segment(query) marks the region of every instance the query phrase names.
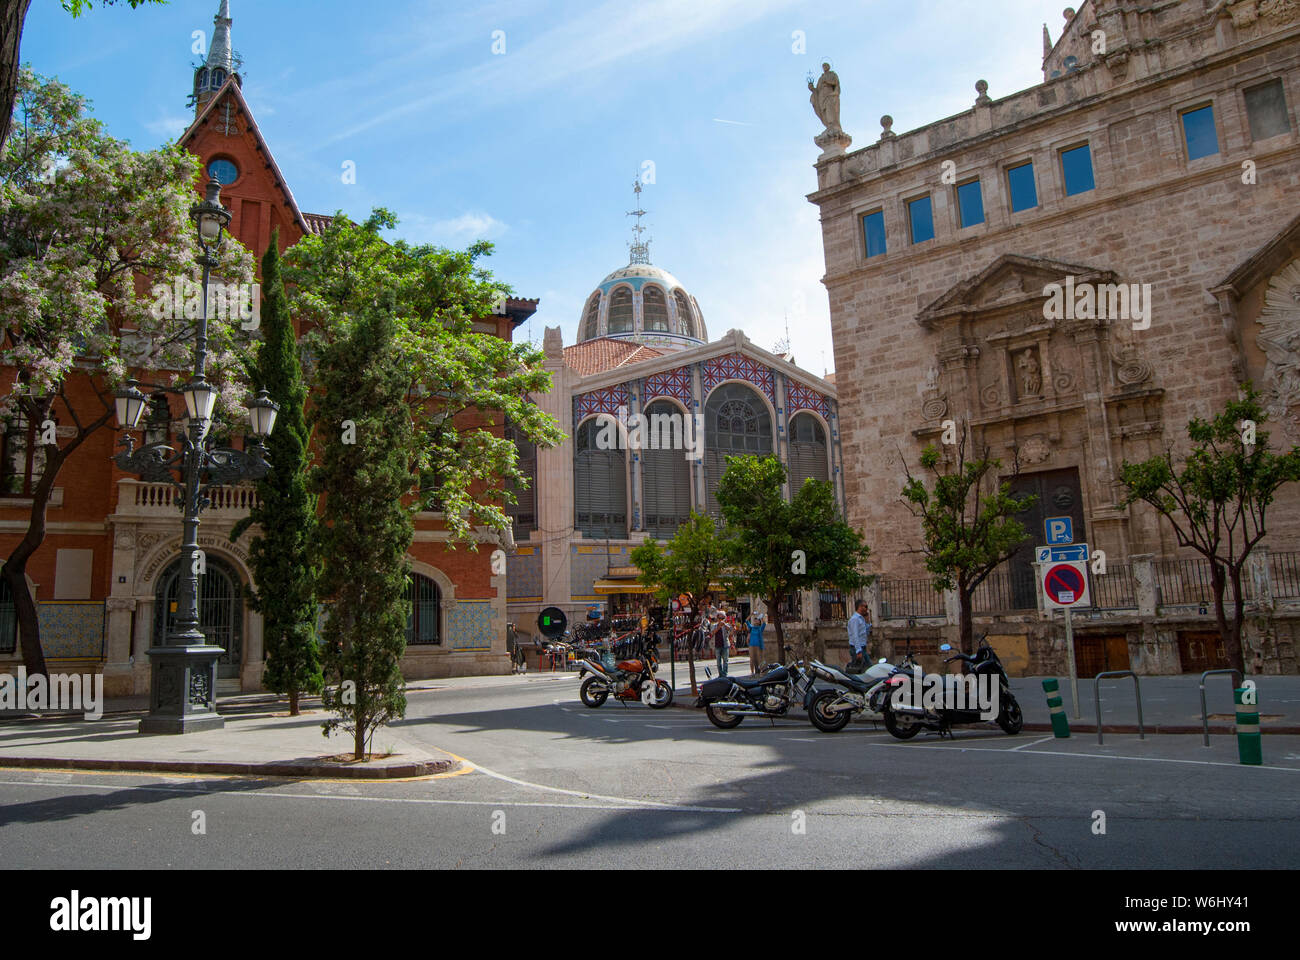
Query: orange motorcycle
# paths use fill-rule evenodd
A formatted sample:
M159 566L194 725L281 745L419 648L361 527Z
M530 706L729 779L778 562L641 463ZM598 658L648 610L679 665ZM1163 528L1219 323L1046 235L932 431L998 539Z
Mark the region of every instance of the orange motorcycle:
M667 708L673 702L673 690L671 684L656 677L658 658L655 645L647 642L635 656L619 659L612 652L600 657L589 657L581 662L579 671L591 674L583 680L580 689L580 698L588 708L601 707L611 695L623 702L639 700L648 706L657 709Z

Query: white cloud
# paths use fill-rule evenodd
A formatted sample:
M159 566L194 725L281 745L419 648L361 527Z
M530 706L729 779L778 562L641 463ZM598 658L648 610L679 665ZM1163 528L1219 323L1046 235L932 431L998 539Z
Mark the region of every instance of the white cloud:
M154 120L142 122L142 125L147 132L161 140L171 140L180 136L194 119L192 115L186 114L168 114L161 115Z
M432 243L455 247L461 247L478 240L495 240L508 230L508 226L487 213L471 211L449 219L435 219L419 214L407 214L400 217L399 233L410 241Z

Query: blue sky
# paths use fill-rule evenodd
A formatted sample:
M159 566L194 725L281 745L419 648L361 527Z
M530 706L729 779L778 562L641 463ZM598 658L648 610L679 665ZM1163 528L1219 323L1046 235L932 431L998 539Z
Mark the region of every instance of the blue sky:
M1041 81L1041 24L1047 22L1055 39L1062 24L1060 0L821 0L572 0L458 1L231 0L234 48L244 59L244 93L303 210L364 216L375 205L395 210L407 239L460 246L483 236L498 246L489 266L521 296L541 298L539 313L519 334L540 341L543 326L561 326L566 344L573 343L582 303L604 276L627 262L633 179L649 160L656 180L643 193L653 262L675 274L699 302L712 339L735 327L770 349L788 322L797 362L816 373L834 367L817 211L804 197L814 189L817 121L808 102L806 75L830 58L843 83L842 125L860 147L878 138L880 115L891 113L898 133L969 108L981 77L996 99ZM192 81L194 30L211 31L218 0L174 0L162 7L96 9L74 22L54 0L34 0L22 42L22 60L89 96L109 131L143 149L176 137L192 115L184 106ZM793 53L794 31L804 31L807 53ZM356 164L356 184L342 183L346 161ZM494 31L504 31L505 53L493 54Z

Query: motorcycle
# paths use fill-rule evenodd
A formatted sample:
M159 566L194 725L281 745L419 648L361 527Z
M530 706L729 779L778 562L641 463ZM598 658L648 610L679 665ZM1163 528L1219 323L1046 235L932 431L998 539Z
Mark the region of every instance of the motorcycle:
M612 694L620 701L640 700L651 708L662 709L671 705L674 693L670 683L655 676L658 658L655 645L648 642L636 656L620 659L611 654L606 657L589 657L580 663L580 675L591 673L582 681L579 692L581 701L589 708L599 708Z
M837 732L846 726L854 714L867 710L879 713L878 707L870 707L873 692L898 670L912 671L914 663L910 650L896 667L883 658L862 673L854 674L813 660L808 668L814 681L824 681L835 685L831 687L809 685L804 704L812 724L823 732Z
M872 695L872 700L879 703L886 729L893 737L902 740L910 739L924 729L951 736L951 725L984 722L979 709L926 709L920 706L896 706L890 693L909 680L899 669L882 685L882 695ZM961 659L975 676L992 675L997 677L999 691L997 724L1008 735L1018 734L1024 725L1022 711L1011 690L1006 672L985 634L980 637L978 649L974 655L959 653L944 659L945 664ZM945 644L940 647L941 652L951 651L951 645Z
M745 677L724 676L709 680L702 684L695 706L704 708L711 723L722 729L730 729L739 725L747 715L775 718L784 717L792 705L802 704L811 684L811 675L803 661L798 661L788 666L774 665L768 667L758 674Z

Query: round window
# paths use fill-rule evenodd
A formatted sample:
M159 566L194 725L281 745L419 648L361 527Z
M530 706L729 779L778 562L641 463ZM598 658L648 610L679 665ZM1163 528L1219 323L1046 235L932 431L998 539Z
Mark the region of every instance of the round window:
M225 159L217 159L210 162L208 166L209 175L223 185L228 185L234 182L239 176L239 171L237 167L232 161Z

